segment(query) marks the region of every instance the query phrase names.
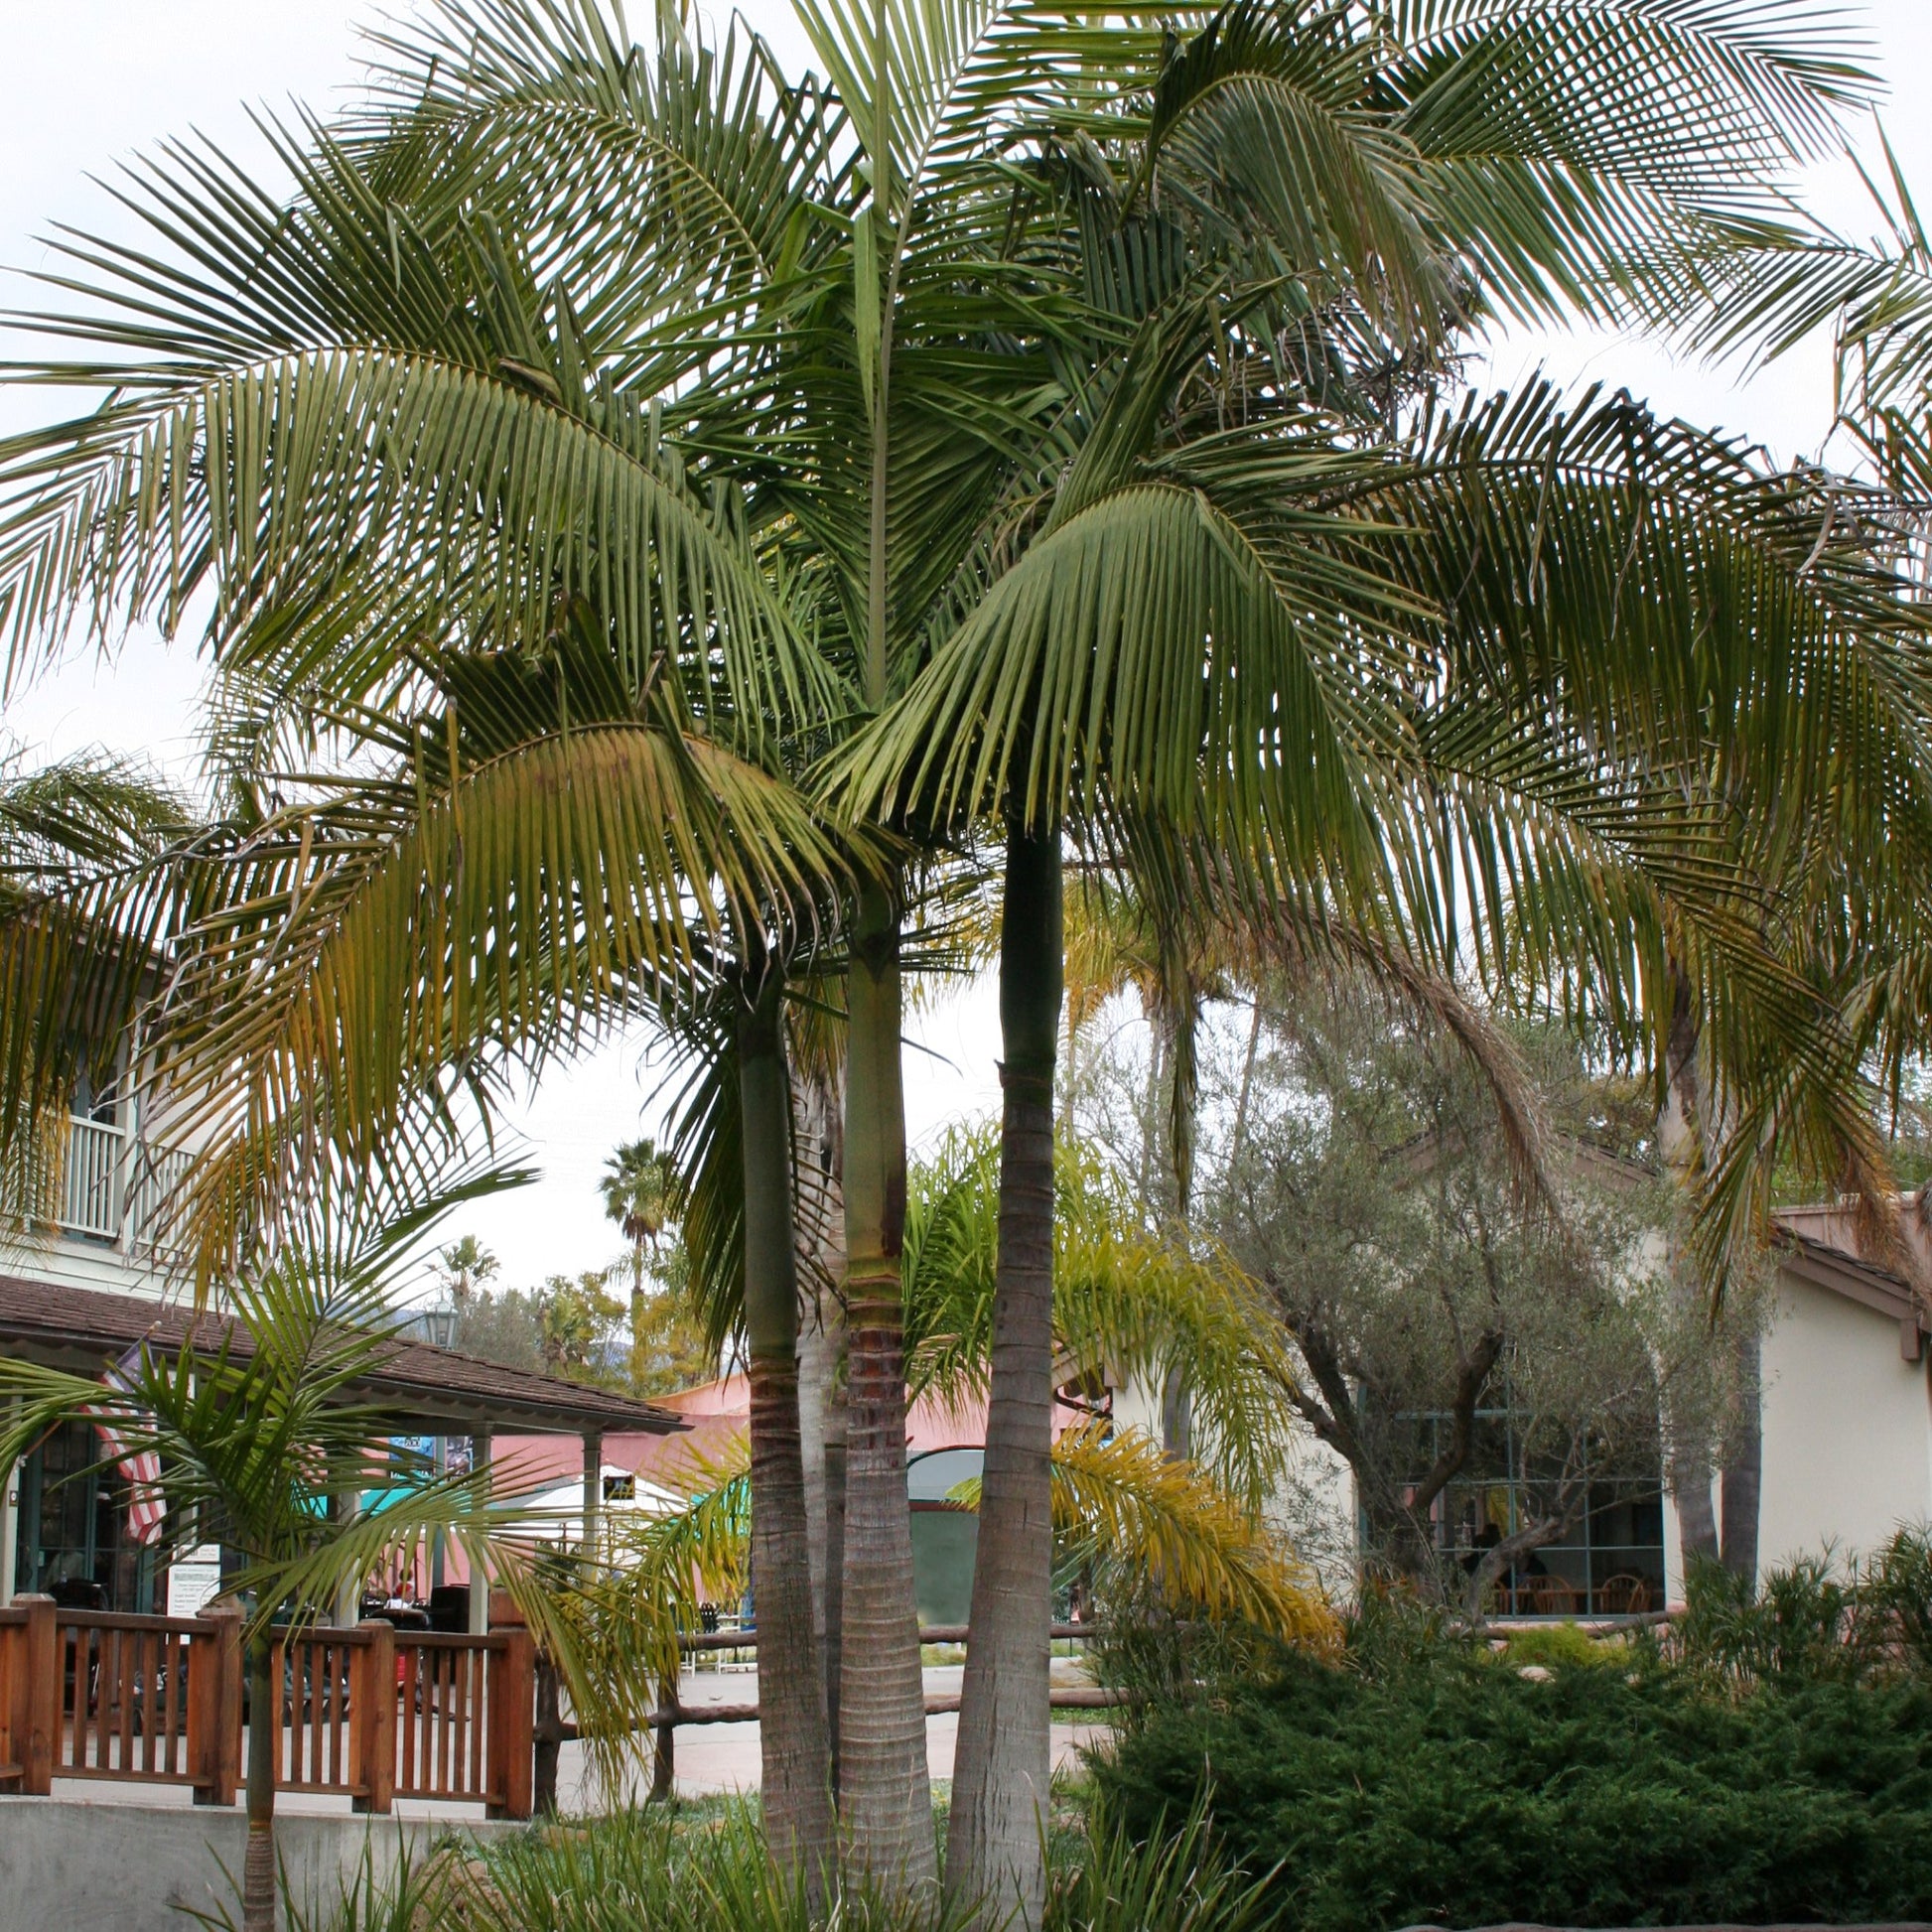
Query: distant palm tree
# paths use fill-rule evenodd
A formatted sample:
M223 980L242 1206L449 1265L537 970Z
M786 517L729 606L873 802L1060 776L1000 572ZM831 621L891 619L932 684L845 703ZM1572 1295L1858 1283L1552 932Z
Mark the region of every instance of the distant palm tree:
M463 1311L484 1283L494 1277L499 1269L498 1258L473 1234L466 1234L456 1242L439 1250L437 1275L459 1311Z
M654 1258L658 1241L671 1215L677 1180L676 1168L668 1152L659 1149L651 1138L645 1137L620 1146L607 1162L600 1185L608 1218L619 1225L632 1245L632 1308L634 1320L641 1303L647 1249Z

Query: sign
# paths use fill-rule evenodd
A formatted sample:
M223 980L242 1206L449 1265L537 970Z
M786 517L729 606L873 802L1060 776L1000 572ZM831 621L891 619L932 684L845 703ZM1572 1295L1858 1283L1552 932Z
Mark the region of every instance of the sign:
M172 1618L196 1617L217 1595L221 1587L220 1547L212 1543L183 1551L169 1567L166 1614Z

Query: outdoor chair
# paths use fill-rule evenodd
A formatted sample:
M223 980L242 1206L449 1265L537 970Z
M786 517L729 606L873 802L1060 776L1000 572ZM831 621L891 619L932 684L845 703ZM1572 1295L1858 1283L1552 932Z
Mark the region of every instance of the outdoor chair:
M1560 1579L1548 1576L1530 1578L1519 1589L1519 1599L1526 1593L1530 1601L1532 1614L1550 1616L1573 1615L1577 1607L1575 1590Z
M1650 1608L1650 1587L1645 1580L1631 1573L1620 1573L1606 1580L1595 1592L1599 1612L1608 1615L1642 1614Z

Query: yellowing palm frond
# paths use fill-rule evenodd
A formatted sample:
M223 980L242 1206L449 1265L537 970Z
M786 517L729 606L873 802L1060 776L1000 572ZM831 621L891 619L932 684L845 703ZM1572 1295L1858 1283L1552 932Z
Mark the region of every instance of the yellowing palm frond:
M1062 1434L1053 1450L1053 1510L1056 1535L1066 1544L1129 1577L1154 1580L1171 1601L1205 1615L1249 1622L1286 1642L1326 1652L1339 1642L1339 1625L1312 1572L1196 1464L1168 1457L1153 1440L1137 1430L1114 1435L1096 1423Z

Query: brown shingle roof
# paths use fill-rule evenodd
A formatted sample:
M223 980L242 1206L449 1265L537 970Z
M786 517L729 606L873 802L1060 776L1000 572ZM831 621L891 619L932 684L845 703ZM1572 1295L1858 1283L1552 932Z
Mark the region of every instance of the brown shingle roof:
M677 1416L658 1407L608 1391L500 1365L402 1336L394 1338L381 1368L363 1385L362 1399L396 1406L398 1422L421 1423L426 1433L470 1432L479 1428L521 1433L671 1433L687 1427ZM253 1352L248 1331L217 1312L201 1314L177 1304L0 1276L0 1353L88 1373L142 1341L172 1353L192 1334L198 1350L213 1351L233 1328L231 1347L236 1356Z

